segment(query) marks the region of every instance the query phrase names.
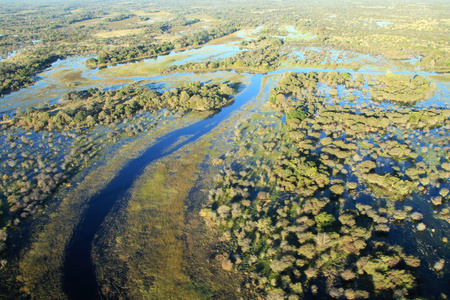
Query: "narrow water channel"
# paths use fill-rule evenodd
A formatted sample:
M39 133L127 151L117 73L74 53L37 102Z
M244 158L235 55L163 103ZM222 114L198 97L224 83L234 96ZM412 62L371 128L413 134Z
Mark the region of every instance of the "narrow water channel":
M147 165L165 156L173 153L185 145L194 142L204 135L208 133L222 121L229 117L232 113L240 108L251 99L257 96L261 89L262 74L258 74L251 77L251 81L244 91L237 95L233 104L227 107L205 119L184 128L174 131L159 139L139 157L130 161L108 185L89 200L89 205L85 211L80 222L77 226L71 239L66 249L63 270L64 289L69 299L101 299L95 273L95 269L92 259L92 246L94 238L105 218L117 200L125 196L133 184L142 174ZM185 136L189 138L178 144L179 139Z

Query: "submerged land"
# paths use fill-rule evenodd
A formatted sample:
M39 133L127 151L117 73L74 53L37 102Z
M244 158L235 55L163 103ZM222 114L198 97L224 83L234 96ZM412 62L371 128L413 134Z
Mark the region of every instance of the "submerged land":
M0 3L0 168L3 176L0 185L0 299L433 299L445 299L450 296L450 206L450 105L449 4L444 1L344 2L338 4L259 1L249 3L153 1L123 2L119 1Z

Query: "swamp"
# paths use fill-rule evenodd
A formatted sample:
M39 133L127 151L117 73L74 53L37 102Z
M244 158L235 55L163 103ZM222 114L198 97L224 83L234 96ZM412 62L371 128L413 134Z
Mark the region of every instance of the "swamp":
M105 1L20 0L0 2L0 299L433 299L450 298L450 136L450 5L445 1L431 1L315 2L257 0L244 3L216 1Z

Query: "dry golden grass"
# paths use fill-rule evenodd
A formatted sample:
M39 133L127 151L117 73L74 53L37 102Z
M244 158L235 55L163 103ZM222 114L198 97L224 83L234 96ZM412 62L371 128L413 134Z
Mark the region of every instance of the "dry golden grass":
M139 23L142 21L137 17L131 17L133 18L129 18L122 20L118 21L110 22L107 23L108 26L114 29L123 29L128 28L134 24Z
M222 23L224 22L214 18L210 17L212 16L204 15L194 15L190 18L197 18L201 20L202 21L192 25L195 26L201 27L209 24L210 25L217 25Z
M166 21L174 17L175 16L171 13L166 11L154 12L136 11L132 11L132 13L133 13L139 17L146 17L151 19L148 21ZM144 23L146 22L141 22Z
M238 42L244 40L242 39L245 39L238 35L242 33L242 30L240 30L229 35L222 37L218 39L215 39L207 43L207 45L214 45L227 44L233 42Z
M94 34L94 36L102 38L117 37L129 35L138 34L142 33L144 30L144 28L140 28L138 29L124 29L109 31L104 31Z
M175 35L180 33L181 31L186 32L186 30L188 30L191 28L188 26L174 26L167 31L171 34L175 34Z
M60 83L63 83L70 84L76 81L87 81L85 80L87 79L82 76L82 71L80 70L69 70L71 71L65 70L58 70L53 73L52 76L60 80Z
M208 28L216 26L222 23L221 21L213 19L203 18L198 18L202 21L189 25L185 26L175 26L170 29L169 32L173 34L178 34L183 31L183 34L188 35L192 32L194 31L203 30L206 28ZM194 17L197 18L199 17Z
M174 35L162 34L164 35L159 35L154 37L156 40L164 42L172 42L180 38L179 36Z
M394 29L402 30L406 29L409 30L414 29L412 30L419 31L433 31L439 28L439 27L441 20L433 19L430 19L426 20L418 20L410 23L400 24L396 24L392 25Z
M156 74L160 73L162 69L167 68L172 61L164 61L152 63L147 61L141 61L133 63L126 64L112 68L103 69L99 71L98 76L105 77L115 76L119 77L121 76L125 77L134 75L135 76L147 76L152 74Z

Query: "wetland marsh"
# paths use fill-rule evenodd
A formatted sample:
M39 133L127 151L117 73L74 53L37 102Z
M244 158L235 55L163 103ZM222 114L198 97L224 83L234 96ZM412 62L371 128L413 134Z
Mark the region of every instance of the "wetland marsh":
M174 17L179 11L131 10L127 13L77 15L70 27L83 31L87 25L106 46L96 52L84 50L73 56L69 53L37 73L25 86L7 84L15 87L1 97L1 213L0 217L1 299L435 299L450 297L450 251L448 241L450 230L450 82L442 59L448 59L448 52L423 53L417 61L419 46L404 47L401 55L389 47L378 53L364 49L386 31L393 35L407 24L396 15L386 19L361 17L366 30L377 32L364 44L343 48L340 37L324 37L327 27L312 30L311 22L305 19L290 24L289 12L283 12L288 20L274 22L269 14L263 20L242 17L272 12L254 7L253 13L232 11L241 22L229 22L226 10L212 13L209 19L192 7L189 15ZM339 23L343 15L328 16L331 27ZM140 35L146 46L133 42ZM124 44L111 47L113 39ZM436 45L442 44L436 32ZM88 44L76 44L81 50Z

